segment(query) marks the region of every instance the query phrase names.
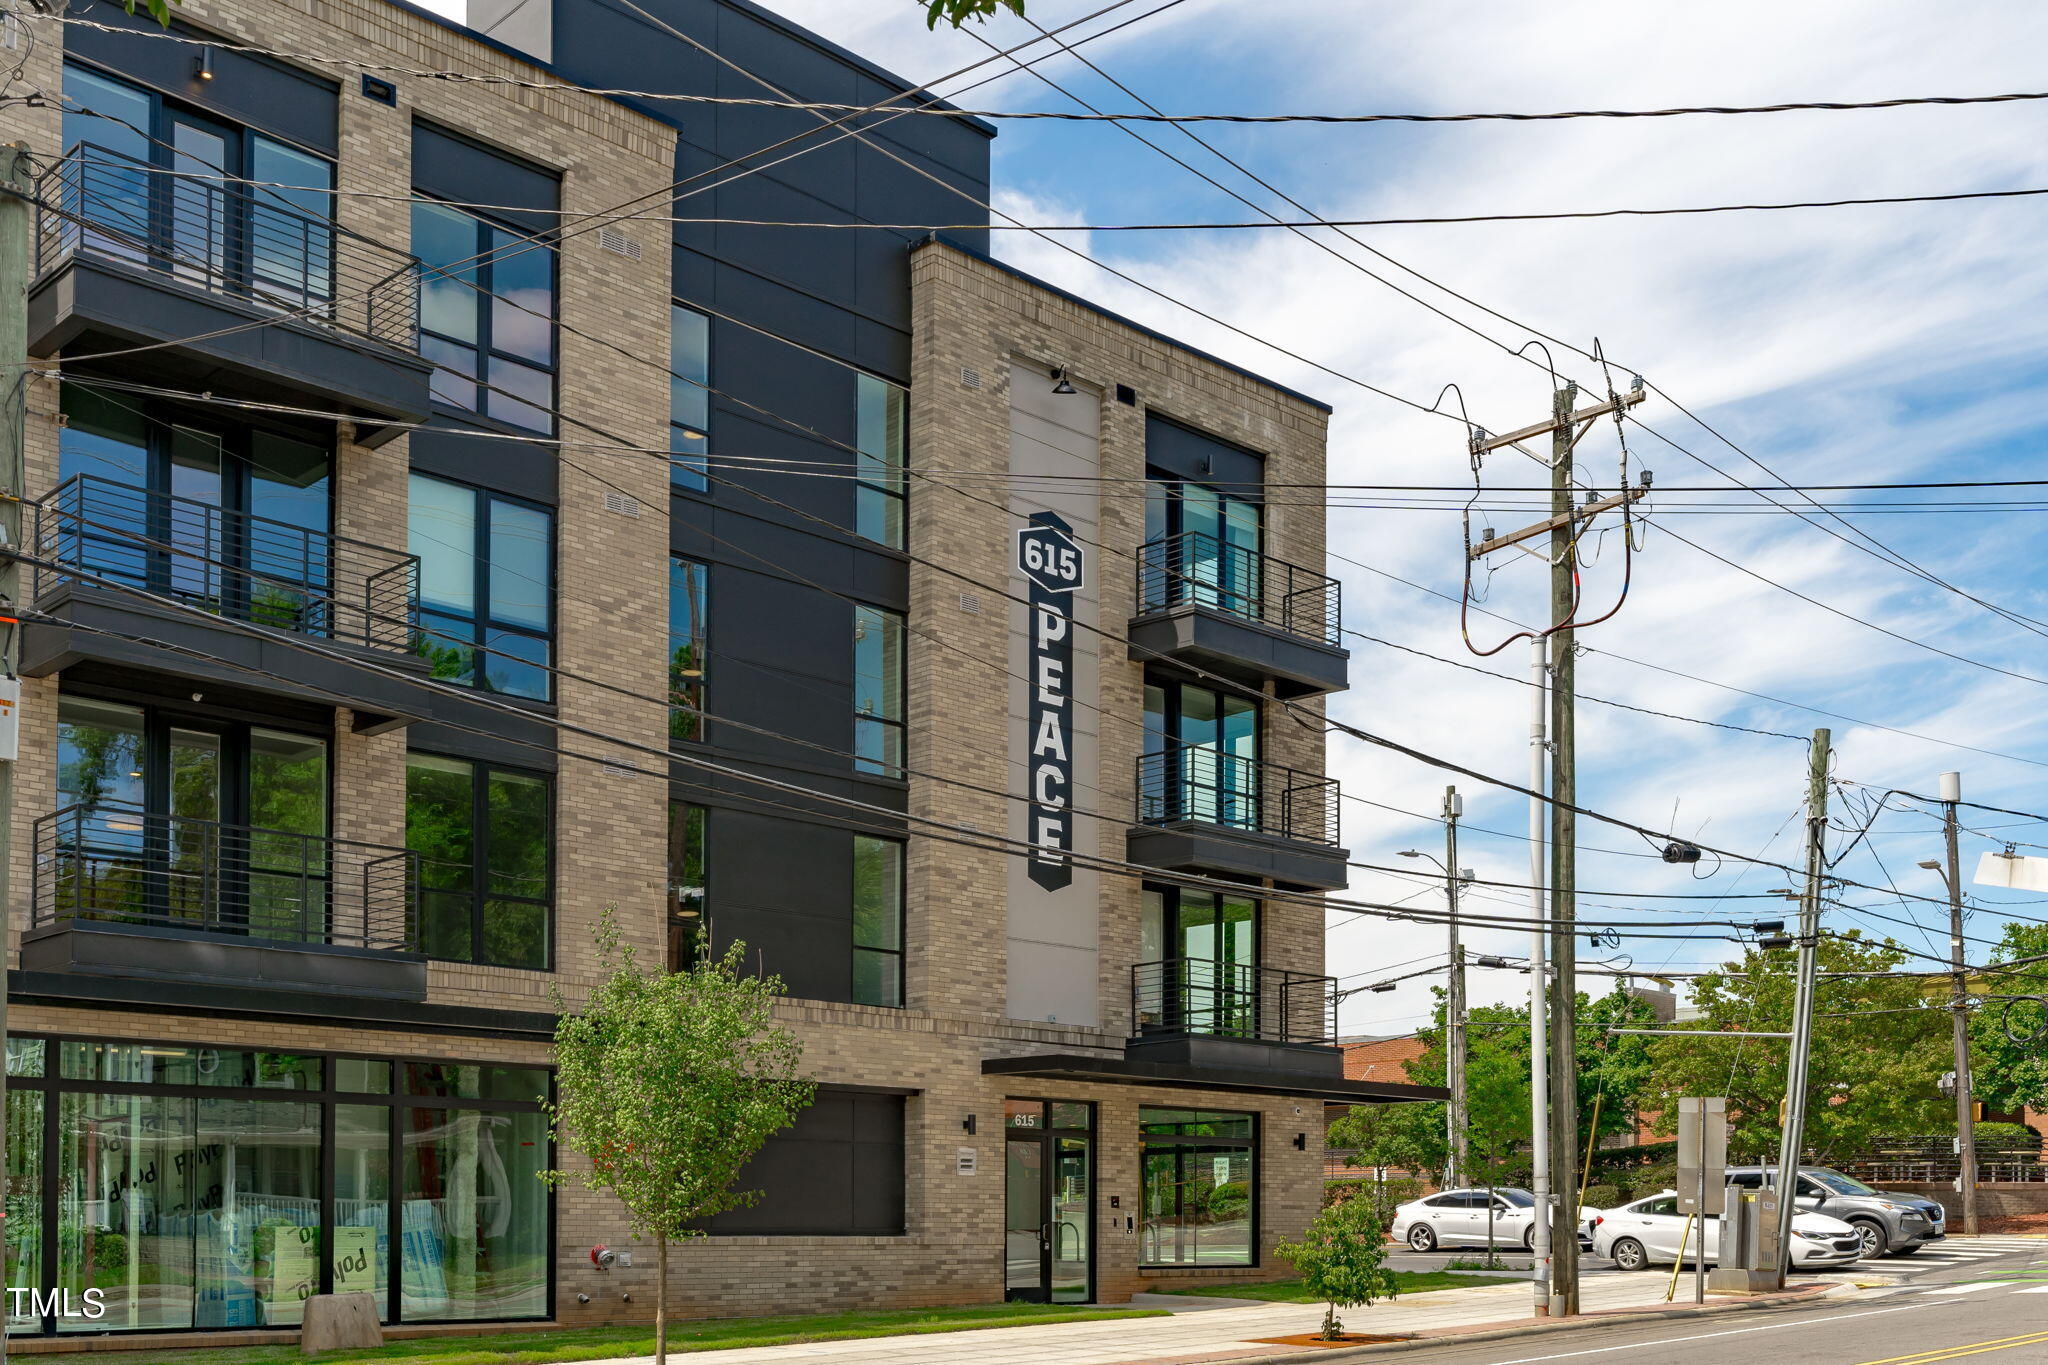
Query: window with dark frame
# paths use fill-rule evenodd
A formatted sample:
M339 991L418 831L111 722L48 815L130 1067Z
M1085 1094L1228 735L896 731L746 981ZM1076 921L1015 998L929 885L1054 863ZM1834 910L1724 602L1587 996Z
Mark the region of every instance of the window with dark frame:
M856 834L853 838L853 937L852 994L855 1003L900 1008L904 1002L904 845L899 841Z
M867 374L856 375L856 431L857 465L855 530L858 535L894 549L904 548L906 528L906 495L904 471L907 455L908 393L904 388Z
M412 251L425 265L421 288L420 352L436 366L431 394L439 402L541 433L554 431L556 343L556 256L553 247L529 240L531 234L430 198L415 198L412 215Z
M553 578L553 514L549 509L481 489L415 473L409 479L409 550L420 559L420 616L414 651L431 661L436 678L488 691L538 700L550 699Z
M668 821L668 970L681 972L699 963L710 950L711 934L707 902L707 835L708 813L705 807L686 802L670 801Z
M708 635L708 565L682 557L671 556L669 579L669 671L670 739L696 742L703 739Z
M1188 1109L1141 1107L1139 1114L1141 1141L1141 1266L1257 1265L1257 1118L1256 1114Z
M904 764L905 620L902 614L877 607L858 605L853 609L854 765L857 771L892 777L902 777Z
M466 759L416 752L407 755L407 847L419 855L419 914L422 951L431 958L540 970L552 968L552 779L546 775Z
M707 459L710 401L711 318L679 303L671 303L670 420L671 483L674 487L699 492L708 491Z

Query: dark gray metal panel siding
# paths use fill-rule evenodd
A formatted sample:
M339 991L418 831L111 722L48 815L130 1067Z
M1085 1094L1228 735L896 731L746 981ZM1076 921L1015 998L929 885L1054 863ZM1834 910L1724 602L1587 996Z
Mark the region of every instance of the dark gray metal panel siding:
M758 1204L719 1215L705 1225L712 1235L900 1235L905 1229L904 1170L904 1098L899 1095L865 1093L821 1087L815 1103L790 1127L773 1136L739 1174L735 1188L762 1190Z
M1147 465L1189 479L1208 483L1242 485L1231 489L1233 494L1251 498L1260 498L1264 472L1264 457L1226 441L1153 414L1147 414Z
M556 173L457 133L423 122L414 123L412 142L412 183L415 188L459 202L515 206L531 213L494 210L492 216L533 231L547 231L557 226L560 189Z

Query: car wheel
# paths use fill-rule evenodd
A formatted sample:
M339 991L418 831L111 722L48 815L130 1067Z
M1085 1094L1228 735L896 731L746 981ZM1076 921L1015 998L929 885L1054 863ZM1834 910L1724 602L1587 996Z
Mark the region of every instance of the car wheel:
M1640 1271L1646 1269L1649 1263L1645 1246L1633 1238L1621 1238L1616 1240L1610 1249L1610 1257L1621 1271Z
M1885 1255L1887 1238L1884 1229L1879 1223L1858 1220L1854 1222L1853 1226L1859 1239L1859 1254L1866 1259L1873 1259Z
M1535 1247L1535 1228L1533 1224L1526 1229L1521 1240L1521 1244L1525 1252L1533 1254Z
M1407 1238L1407 1243L1412 1250L1419 1252L1429 1252L1436 1249L1437 1239L1432 1229L1425 1225L1419 1224L1411 1228Z

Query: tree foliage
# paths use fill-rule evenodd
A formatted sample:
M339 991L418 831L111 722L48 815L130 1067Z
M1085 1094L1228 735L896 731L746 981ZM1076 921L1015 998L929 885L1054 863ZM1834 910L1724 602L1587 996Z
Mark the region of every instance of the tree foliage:
M2048 1108L2048 1038L2018 1041L2044 1022L2042 1004L1988 999L1977 1010L1971 1022L1973 1088L1988 1109L2015 1111L2023 1107ZM2010 972L1987 976L1973 992L1989 996L2008 995L2048 997L2048 961ZM1992 961L2007 962L2048 953L2048 924L2009 923Z
M1324 1340L1339 1340L1343 1329L1336 1310L1396 1297L1399 1291L1398 1278L1383 1265L1387 1247L1388 1216L1372 1199L1352 1198L1325 1207L1307 1227L1300 1242L1281 1244L1274 1250L1292 1264L1305 1287L1327 1303L1321 1334Z
M1845 1160L1887 1134L1937 1131L1944 1102L1937 1085L1948 1055L1946 1013L1925 997L1920 979L1903 976L1829 976L1833 973L1892 973L1907 959L1891 941L1868 941L1853 935L1821 938L1805 1129L1806 1157L1824 1164ZM1731 1159L1776 1159L1790 1050L1784 1038L1672 1037L1659 1038L1651 1051L1665 1128L1676 1121L1677 1097L1727 1095ZM1796 959L1793 950L1751 948L1740 962L1696 980L1693 995L1701 1029L1765 1033L1791 1030Z
M1005 9L1021 18L1025 12L1025 0L925 0L928 11L928 28L935 28L942 19L957 28L970 19L981 23Z
M597 932L604 977L580 1010L571 1011L557 994L556 1099L547 1106L557 1144L588 1159L584 1168L543 1173L552 1186L571 1181L618 1198L634 1233L654 1239L657 1249L656 1360L665 1361L669 1243L702 1235L702 1222L717 1213L755 1203L761 1192L733 1188L742 1169L771 1134L789 1125L813 1098L814 1086L796 1076L802 1048L794 1033L773 1021L773 1005L783 986L777 978L742 975L743 945L734 942L721 959L704 958L686 972L643 972L619 934L613 907L606 908Z

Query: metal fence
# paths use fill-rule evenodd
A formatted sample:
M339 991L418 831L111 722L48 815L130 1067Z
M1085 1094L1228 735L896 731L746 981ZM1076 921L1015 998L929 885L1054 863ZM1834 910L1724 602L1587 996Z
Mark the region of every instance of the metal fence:
M1333 977L1202 959L1174 959L1134 965L1131 970L1133 1019L1136 1033L1182 1033L1288 1043L1329 1044L1336 1036L1337 994Z
M48 169L38 181L36 268L39 276L78 253L163 273L180 282L267 309L297 313L311 324L330 327L410 350L418 350L420 270L414 257L338 226L331 218L308 214L270 190L223 178L180 173L103 148L81 144Z
M1180 745L1143 755L1136 761L1137 823L1158 824L1191 821L1333 846L1339 839L1339 788L1336 779L1258 761L1203 745Z
M68 580L72 569L178 599L211 612L252 623L400 652L410 649L418 611L420 560L411 554L195 500L142 489L94 475L76 475L36 504L36 556L61 568L37 566L35 588L38 597Z
M1341 643L1341 586L1335 579L1203 532L1185 532L1141 545L1137 565L1138 614L1188 605L1202 606L1335 646Z
M83 920L231 934L266 942L337 945L391 951L417 951L418 856L407 849L154 813L135 806L100 802L70 805L38 819L35 825L31 927Z

